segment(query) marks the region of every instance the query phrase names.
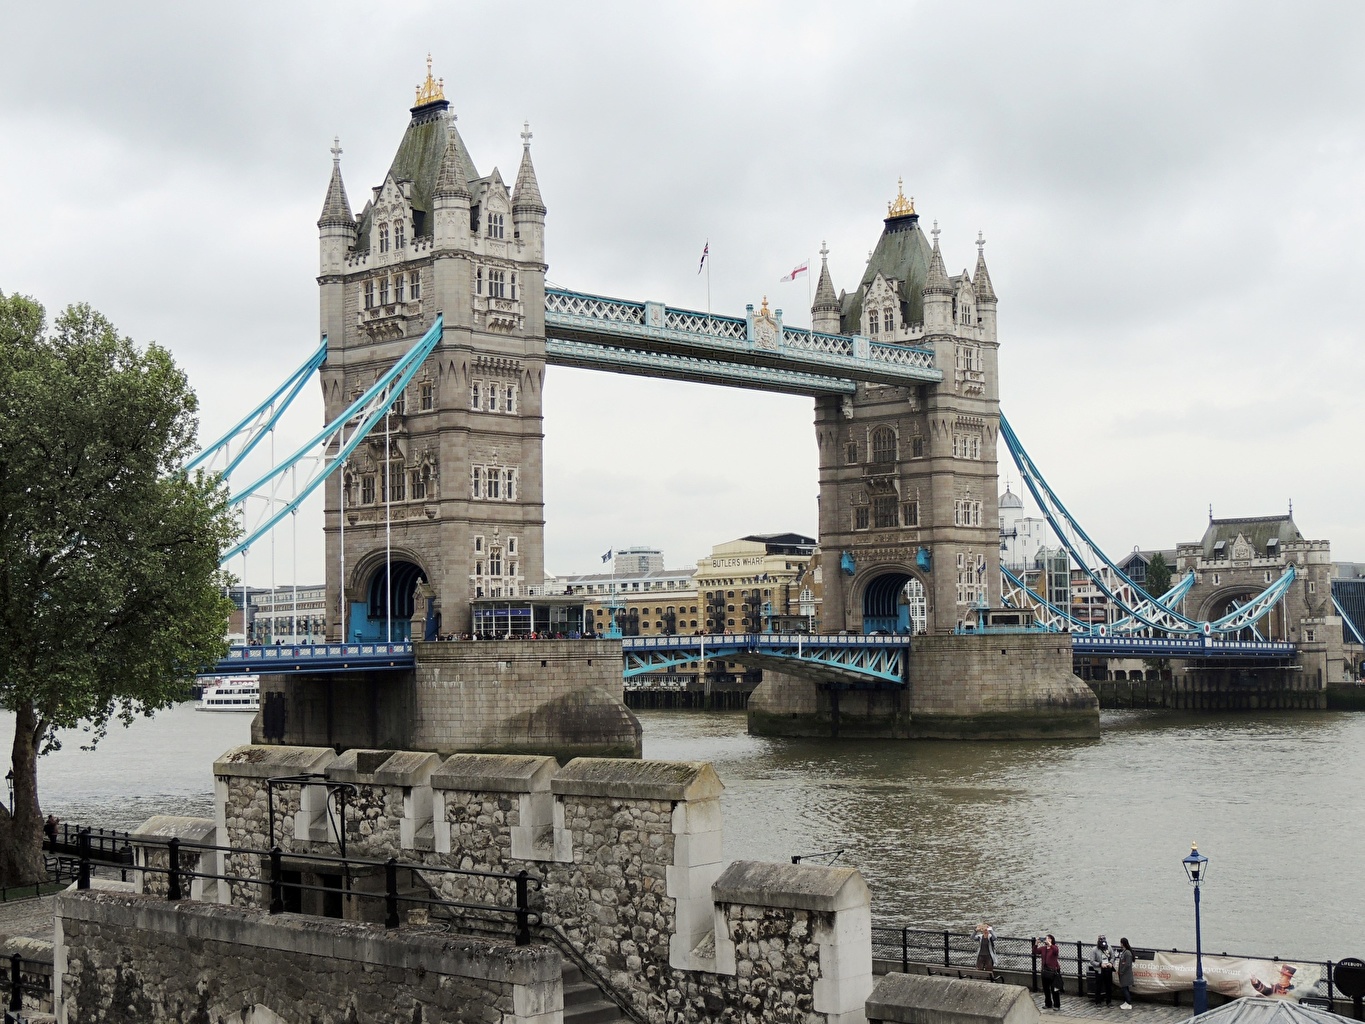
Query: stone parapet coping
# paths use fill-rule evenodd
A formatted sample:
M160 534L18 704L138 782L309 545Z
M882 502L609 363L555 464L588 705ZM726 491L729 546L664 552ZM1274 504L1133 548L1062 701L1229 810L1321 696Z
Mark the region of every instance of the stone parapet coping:
M711 888L712 899L717 903L830 912L870 906L870 893L860 873L854 868L839 868L816 865L772 863L753 861L735 861L716 879Z
M1029 991L1021 986L965 979L894 973L881 977L865 1003L868 1021L904 1024L1032 1024L1041 1018Z
M558 763L553 757L537 755L485 754L455 754L448 758L432 774L430 782L433 789L490 792L528 793L549 791L551 779L559 768Z
M556 774L551 782L552 793L562 795L671 801L701 800L719 796L724 787L710 762L696 761L670 761L580 757L573 760Z
M129 834L132 839L147 838L165 839L176 838L191 842L211 844L216 841L216 822L207 818L166 815L154 815Z
M273 777L322 772L337 756L334 750L328 747L316 747L246 744L229 750L213 763L214 776L224 776L265 779Z
M364 748L349 748L328 763L324 771L328 780L337 782L358 783L369 783L374 781L375 772L397 752L392 750Z
M213 941L245 945L253 948L334 959L368 967L409 969L420 963L428 972L516 985L531 985L559 981L563 967L560 952L549 946L525 946L453 936L441 930L387 929L378 925L291 914L271 915L256 909L186 901L171 903L159 897L70 890L58 897L57 918L156 933L184 940Z
M408 787L428 784L433 773L440 765L441 761L439 755L432 753L405 751L400 751L395 753L373 772L373 781L380 785L392 785Z

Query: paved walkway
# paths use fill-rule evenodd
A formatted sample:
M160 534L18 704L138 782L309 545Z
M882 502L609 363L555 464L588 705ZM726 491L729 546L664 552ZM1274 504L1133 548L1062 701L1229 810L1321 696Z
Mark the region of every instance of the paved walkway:
M1087 998L1062 995L1062 1010L1058 1012L1044 1009L1044 998L1042 993L1034 993L1033 998L1045 1021L1067 1024L1073 1021L1079 1024L1093 1024L1097 1021L1118 1023L1127 1021L1133 1024L1179 1024L1190 1019L1193 1010L1188 1006L1173 1006L1168 1003L1136 1002L1131 1010L1121 1009L1120 1003L1116 1002L1109 1006L1099 1005Z

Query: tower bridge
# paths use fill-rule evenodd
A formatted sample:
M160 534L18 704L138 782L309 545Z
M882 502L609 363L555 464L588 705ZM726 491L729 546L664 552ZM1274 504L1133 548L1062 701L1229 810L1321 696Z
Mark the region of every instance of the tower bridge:
M1071 638L1028 626L1034 611L1019 606L1003 617L998 543L997 446L1001 438L996 297L978 233L975 270L949 275L936 226L925 234L913 201L898 190L857 286L836 293L824 247L809 330L790 327L765 302L737 317L546 287L546 214L526 128L512 188L496 167L481 174L460 136L439 83L427 74L388 172L355 214L345 189L337 144L319 228L321 357L314 355L329 425L300 452L247 489L268 510L236 550L243 550L289 514L312 488L323 489L328 603L336 612L325 651L237 652L223 668L275 668L266 698L289 702L296 725L268 739L412 744L413 736L473 697L471 672L496 689L508 672L556 677L560 665L568 688L519 691L512 708L485 712L524 731L557 715L618 724L607 690L620 690L620 660L605 677L597 642L575 642L552 655L546 646L480 643L478 656L432 652L426 669L418 636L469 632L478 608L532 599L544 578L543 401L547 366L561 365L809 396L814 402L820 493L819 540L826 557L822 626L852 637L680 637L624 644L626 676L715 654L768 667L751 703L751 729L799 734L822 733L831 718L860 721L867 735L1093 735L1098 726L1094 695L1071 672ZM1138 626L1198 629L1169 606L1144 603L1126 591ZM369 708L364 725L336 740L336 701ZM274 405L262 405L240 424L239 437L257 438L279 418ZM291 495L283 482L305 463L314 468ZM301 722L326 718L328 735L309 734ZM1051 494L1038 473L1025 474L1036 494ZM502 733L489 749L517 745Z

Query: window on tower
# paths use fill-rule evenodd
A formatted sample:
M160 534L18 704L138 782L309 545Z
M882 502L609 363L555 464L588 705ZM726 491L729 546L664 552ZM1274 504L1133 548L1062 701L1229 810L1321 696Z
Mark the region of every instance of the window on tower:
M399 249L404 248L406 244L405 225L401 222L394 225L394 248Z
M516 407L516 388L510 385L505 388L505 411L510 414L515 414L517 410Z
M518 297L517 278L516 272L510 272L510 289L509 298L515 301Z
M865 506L861 506L854 509L854 521L855 529L860 530L865 530L869 528L869 509Z
M379 226L378 234L379 236L379 251L386 254L390 249L390 236L388 223L384 223Z
M901 510L901 521L903 526L910 527L919 527L919 508L918 501L903 503Z
M421 470L412 470L410 476L411 493L414 500L422 500L426 498L426 487Z
M879 319L876 311L869 312L868 325L869 334L874 335L879 334Z
M364 284L364 308L369 309L373 308L375 296L375 283L373 279L367 279Z
M489 270L489 296L495 298L505 298L505 282L506 272L502 270Z
M489 212L487 219L487 237L494 239L500 239L504 238L504 218L503 214Z
M421 279L420 272L414 271L409 274L409 290L412 301L418 301L421 297Z
M379 280L379 304L382 306L388 305L390 301L390 280L387 276Z
M472 498L482 498L483 471L481 467L473 467L472 472Z
M895 495L875 497L873 505L873 523L878 528L895 528L898 524L898 502Z
M396 303L404 303L405 281L405 276L401 274L397 274L393 279L395 298Z
M891 307L887 307L883 312L883 329L885 333L892 333L894 330L894 314Z
M478 381L471 381L470 388L470 408L474 410L481 410L481 383Z
M891 428L883 426L874 430L872 434L872 461L879 464L896 462L896 438L895 433Z
M419 384L420 406L421 411L431 411L434 407L434 383L431 381L424 381Z
M364 504L373 504L375 501L375 477L372 475L366 475L362 477L361 486L361 502Z
M484 292L484 271L483 267L478 267L476 270L476 295L482 295Z

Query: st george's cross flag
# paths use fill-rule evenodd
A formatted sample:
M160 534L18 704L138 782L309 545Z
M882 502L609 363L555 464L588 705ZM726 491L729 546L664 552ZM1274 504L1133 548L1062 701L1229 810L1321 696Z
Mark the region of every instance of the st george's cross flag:
M709 239L704 246L699 263L698 274L700 274L705 265L709 252Z
M796 267L789 273L779 279L780 283L790 282L795 280L799 276L808 272L809 268L809 261L806 261Z

